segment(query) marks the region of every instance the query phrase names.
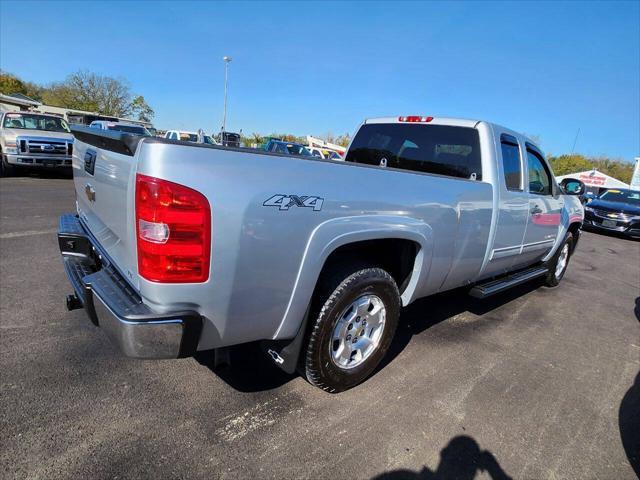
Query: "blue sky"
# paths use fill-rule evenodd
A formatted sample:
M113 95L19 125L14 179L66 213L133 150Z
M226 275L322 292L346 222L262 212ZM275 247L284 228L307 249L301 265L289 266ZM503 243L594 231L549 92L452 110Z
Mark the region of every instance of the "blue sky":
M128 80L133 92L142 94L156 111L155 125L164 128L219 130L222 120L224 55L234 57L230 67L228 129L248 133L290 132L298 135L353 132L365 117L406 114L455 116L490 120L540 138L547 153L569 153L579 128L576 151L590 155L602 154L629 160L640 154L640 2L441 3L431 2L278 3L198 2L58 2L0 1L0 68L41 84L59 80L80 68Z

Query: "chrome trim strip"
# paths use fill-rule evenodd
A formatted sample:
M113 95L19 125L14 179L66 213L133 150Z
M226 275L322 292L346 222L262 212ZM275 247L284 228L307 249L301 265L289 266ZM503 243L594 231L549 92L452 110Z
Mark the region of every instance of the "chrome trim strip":
M493 249L491 255L490 260L506 257L519 254L521 249L521 245L515 245L517 246L504 247L496 249Z

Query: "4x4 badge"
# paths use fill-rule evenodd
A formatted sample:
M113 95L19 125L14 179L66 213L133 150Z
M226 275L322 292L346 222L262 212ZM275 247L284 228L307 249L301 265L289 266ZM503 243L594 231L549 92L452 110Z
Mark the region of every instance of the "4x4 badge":
M277 207L281 210L288 210L292 207L304 207L311 208L315 211L321 211L324 199L316 196L303 196L291 195L275 194L264 202L262 206L270 206Z

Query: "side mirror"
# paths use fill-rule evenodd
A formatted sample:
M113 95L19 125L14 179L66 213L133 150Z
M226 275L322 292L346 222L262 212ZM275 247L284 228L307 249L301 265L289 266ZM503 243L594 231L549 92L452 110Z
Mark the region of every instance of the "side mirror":
M580 195L584 194L586 188L583 182L577 179L570 178L566 178L562 180L560 185L565 193L569 195Z

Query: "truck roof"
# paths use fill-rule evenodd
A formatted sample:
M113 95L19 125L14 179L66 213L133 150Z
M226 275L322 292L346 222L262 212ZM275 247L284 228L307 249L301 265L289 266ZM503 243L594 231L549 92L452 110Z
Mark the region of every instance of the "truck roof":
M1 111L0 115L4 115L8 116L15 115L32 115L46 117L51 118L62 119L66 121L62 116L54 114L40 112L34 111Z
M383 117L367 119L362 123L367 124L398 123L421 123L433 125L444 125L474 128L481 122L498 127L502 130L524 137L530 143L537 146L537 142L525 135L502 126L491 122L481 120L436 116L405 116ZM411 120L406 119L411 118Z
M477 120L446 117L432 116L414 116L404 116L382 117L367 119L363 122L366 124L383 123L404 123L413 121L411 120L399 120L402 118L407 118L418 117L424 120L419 121L412 120L417 123L426 123L438 125L446 125L466 127L474 127L481 121Z

